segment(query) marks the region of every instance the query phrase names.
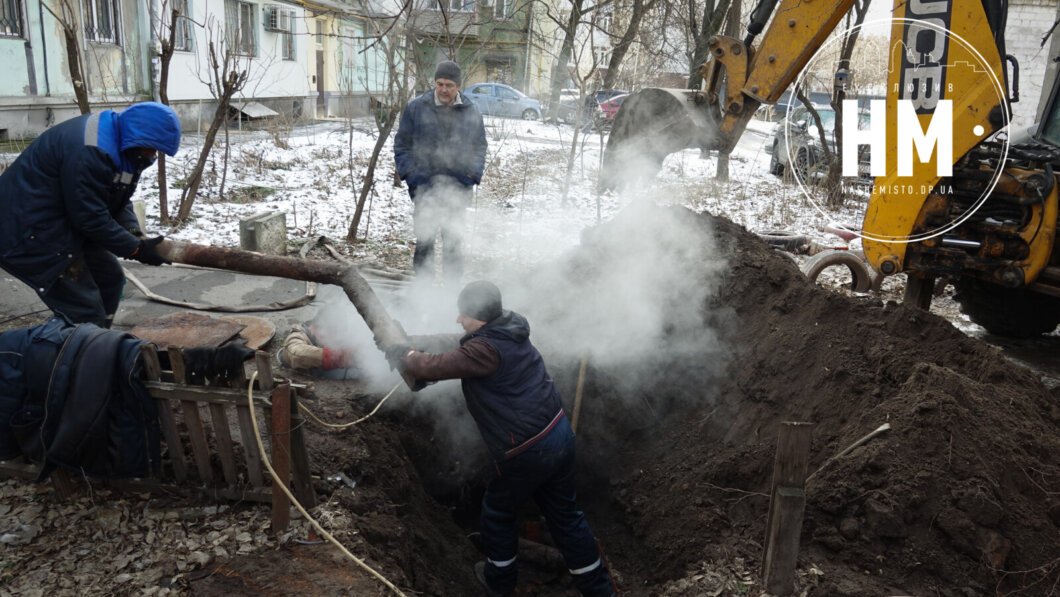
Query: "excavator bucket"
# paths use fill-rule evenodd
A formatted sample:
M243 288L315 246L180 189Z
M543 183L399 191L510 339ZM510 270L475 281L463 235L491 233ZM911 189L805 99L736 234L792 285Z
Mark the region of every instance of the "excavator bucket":
M687 148L710 148L718 130L702 92L677 89L648 88L633 94L624 101L617 115L605 149L598 185L602 191L627 187L650 180L660 170L665 157L671 153Z

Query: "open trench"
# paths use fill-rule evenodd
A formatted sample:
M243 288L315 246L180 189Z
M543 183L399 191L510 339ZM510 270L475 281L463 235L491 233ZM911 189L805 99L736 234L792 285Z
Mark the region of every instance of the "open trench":
M777 429L784 420L814 423L810 471L884 422L893 429L823 468L809 481L800 557L801 583L817 595L918 594L951 595L1050 595L1060 577L1060 390L1043 385L1039 375L1006 361L996 349L964 336L943 319L896 304L834 295L809 284L793 264L729 221L680 209L638 207L591 231L561 265L522 276L534 290L521 295L518 281L500 280L507 295L523 299L533 333L570 413L580 360L589 357L578 432L579 500L627 595L740 594L731 579L757 582ZM311 463L319 478L340 471L356 481L355 488L319 481L317 493L348 516L352 546L397 585L430 595L480 595L471 567L479 558L472 536L489 464L454 383L395 398L390 407L352 432L308 434ZM326 416L371 409L378 395L352 393L349 382L318 381L312 406ZM535 563L521 567L520 594L563 595L574 589L563 571ZM262 562L227 562L228 569L305 571L300 556ZM315 577L315 588L349 590L348 567L336 562L334 574ZM524 533L547 544L529 507ZM353 594L383 594L380 587ZM198 594L214 594L200 583Z

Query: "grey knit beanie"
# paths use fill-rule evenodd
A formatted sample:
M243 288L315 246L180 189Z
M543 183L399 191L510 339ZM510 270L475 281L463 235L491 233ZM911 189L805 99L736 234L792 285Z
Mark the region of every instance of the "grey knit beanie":
M458 64L450 60L446 60L437 65L434 77L435 80L442 78L453 81L457 86L461 86L461 70Z
M486 323L502 315L502 303L500 290L490 281L479 280L468 284L461 292L457 301L459 312L463 315Z

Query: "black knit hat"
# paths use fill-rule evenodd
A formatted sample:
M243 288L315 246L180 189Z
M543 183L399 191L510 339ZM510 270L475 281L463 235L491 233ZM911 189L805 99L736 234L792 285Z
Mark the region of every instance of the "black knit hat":
M459 312L463 315L484 322L488 322L502 315L502 303L500 290L492 283L484 280L480 280L468 284L461 292L457 301Z
M435 80L442 78L453 81L459 87L461 83L461 69L457 63L449 60L445 60L437 65L434 77Z

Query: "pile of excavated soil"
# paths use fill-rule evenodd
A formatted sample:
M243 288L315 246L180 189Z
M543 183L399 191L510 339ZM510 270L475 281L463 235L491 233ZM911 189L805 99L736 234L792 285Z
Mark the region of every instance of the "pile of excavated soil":
M690 220L713 236L732 268L717 294L700 307L707 323L728 308L738 319L724 333L733 350L727 371L712 388L689 387L699 365L693 361L671 363L673 369L653 380L655 399L681 405L679 397L697 391L711 397L696 407L678 408L624 449L608 473L615 523L631 530L627 552L613 555L617 567L650 586L686 576L703 562L723 562L735 556L760 561L777 426L786 421L814 422L811 470L885 422L893 428L813 476L809 483L800 563L823 571L815 595L914 594L969 595L1002 594L1050 595L1060 577L1060 395L1048 391L1035 373L1006 361L997 349L964 336L943 319L907 307L837 296L809 284L788 259L775 253L744 230L722 219L674 211L666 219ZM601 237L605 252L618 251L627 240Z
M586 234L582 244L560 265L525 277L543 299L526 309L535 335L571 413L580 355L589 355L579 422L580 501L627 595L756 594L776 434L784 420L814 423L810 471L885 422L892 429L823 468L809 481L800 559L800 589L814 595L1045 595L1055 591L1060 574L1060 396L1046 388L1035 373L1006 361L997 349L966 337L940 318L899 305L833 295L807 282L792 262L729 221L676 209L638 207ZM352 549L400 587L431 595L480 595L470 568L479 557L470 540L487 465L481 445L453 443L449 416L467 418L454 383L427 396L397 396L386 411L348 432L309 432L310 460L320 479L341 471L357 482L355 487L321 481L316 488L330 510L346 512L343 527ZM260 594L278 594L309 583L316 594L382 594L386 591L323 546L293 545L279 552L218 562L190 584L199 595L249 590L251 577ZM374 398L353 395L350 382L317 382L311 407L326 418L348 420L374 406ZM562 595L571 590L568 577L526 566L520 585L523 594ZM607 311L645 289L660 310L650 326L638 327L638 314ZM571 321L567 312L587 303L609 316ZM629 283L620 293L607 285L616 271ZM637 266L648 251L655 267Z

